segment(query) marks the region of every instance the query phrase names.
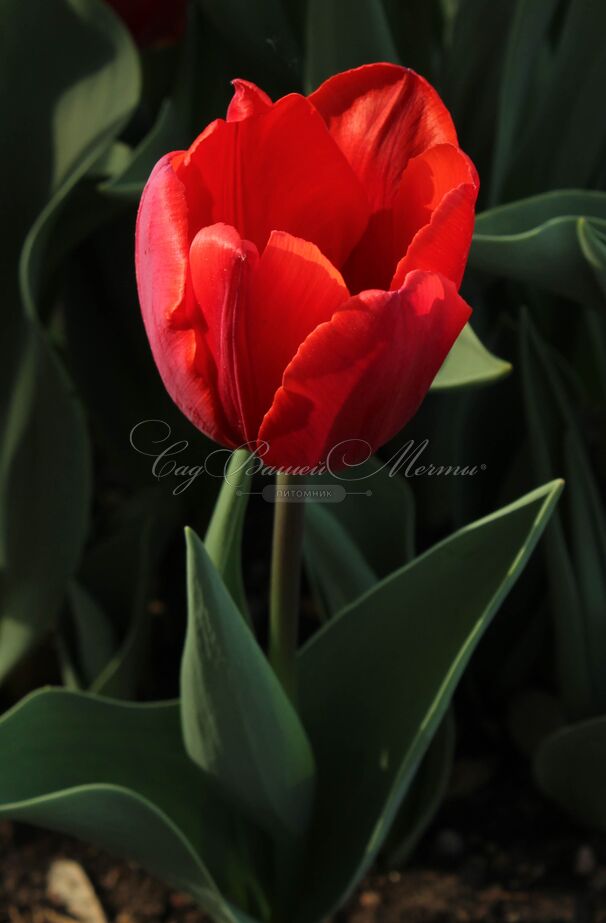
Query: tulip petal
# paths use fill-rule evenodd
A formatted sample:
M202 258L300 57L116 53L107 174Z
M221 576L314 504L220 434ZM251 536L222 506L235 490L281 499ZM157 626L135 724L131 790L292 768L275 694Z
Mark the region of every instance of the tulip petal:
M449 113L436 91L421 77L409 69L385 62L367 65L335 75L323 83L309 98L324 118L329 130L366 189L372 210L377 211L390 205L396 193L402 173L408 161L434 145L444 143L457 144L456 132Z
M404 254L397 266L391 285L394 290L401 286L407 273L414 269L439 272L449 278L459 287L464 271L473 233L475 205L479 184L475 168L467 156L457 148L447 145L440 145L411 160L405 169L394 204L394 233L393 244L396 254Z
M220 401L233 432L238 434L243 442L252 437L246 428L237 364L237 331L245 322L249 307L249 285L253 270L258 261L258 253L254 244L242 239L235 228L219 223L201 229L192 242L190 250L190 270L196 305L194 316L186 319L196 332L196 342L203 364L198 370L202 376L207 371L206 356L210 351L216 369L215 384Z
M241 317L238 333L238 353L240 389L243 395L243 411L249 427L255 434L281 383L284 370L293 358L301 344L318 325L330 319L336 310L349 299L349 293L341 275L314 244L280 231L273 231L251 279L247 311Z
M193 327L181 321L195 310L194 295L188 276L188 253L189 245L188 210L183 185L172 170L172 155L167 155L158 162L143 192L137 219L136 242L136 270L138 290L144 323L154 358L166 389L177 405L194 425L211 437L227 445L237 445L216 395L216 366L204 343L197 344Z
M347 301L330 321L320 326L307 338L284 373L283 382L259 430L259 440L267 445L260 451L266 463L281 468L308 466L329 462L333 469L365 458L395 435L414 414L451 347L470 315L470 308L460 297L451 281L435 273L411 272L400 290L391 292L365 291Z
M240 121L260 113L271 107L272 101L266 93L253 83L242 79L234 79L232 83L234 90L234 95L228 107L226 121Z
M253 241L262 252L272 230L278 229L314 242L335 266L341 265L361 235L368 219L368 205L365 194L344 156L330 136L321 117L306 98L292 93L255 116L238 121L216 122L199 137L186 155L178 160L175 169L187 188L188 201L195 201L199 195L208 196L209 208L205 224L223 222L237 228L242 237Z

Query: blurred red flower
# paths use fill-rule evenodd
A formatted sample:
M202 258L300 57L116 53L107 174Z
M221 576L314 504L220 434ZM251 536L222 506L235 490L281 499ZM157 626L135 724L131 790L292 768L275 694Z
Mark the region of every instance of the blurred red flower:
M323 463L335 444L361 439L374 450L393 437L414 414L471 311L458 293L472 236L478 181L474 165L460 149L451 117L435 90L415 72L390 64L372 64L334 76L307 98L293 93L274 103L255 85L238 79L226 118L211 123L186 151L167 154L156 166L143 192L137 224L136 257L139 298L153 355L168 392L188 418L206 434L226 446L266 443L265 462L282 468ZM345 454L349 463L367 454L363 446L350 444Z
M137 44L142 47L176 42L181 36L185 30L187 0L105 0L115 10L128 28Z

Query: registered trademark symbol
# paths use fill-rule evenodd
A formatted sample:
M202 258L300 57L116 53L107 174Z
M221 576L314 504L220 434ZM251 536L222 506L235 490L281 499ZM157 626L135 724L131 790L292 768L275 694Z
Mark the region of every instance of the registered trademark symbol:
M480 465L480 467L482 471L486 470L487 466L484 462L483 464Z

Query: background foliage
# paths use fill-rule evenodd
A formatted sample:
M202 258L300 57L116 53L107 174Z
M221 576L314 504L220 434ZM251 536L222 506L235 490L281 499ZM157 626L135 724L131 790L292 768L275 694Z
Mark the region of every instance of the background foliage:
M307 558L309 599L307 633L435 541L559 475L568 485L537 554L480 647L458 697L458 721L465 723L480 699L507 745L522 747L542 789L583 821L606 827L606 806L600 782L606 765L606 526L604 477L606 456L606 122L600 115L606 72L606 6L599 0L259 0L190 0L184 35L160 37L140 48L114 10L100 0L0 0L0 116L2 123L2 243L0 247L2 432L0 458L0 679L4 706L48 681L121 698L159 699L176 695L185 622L183 525L204 534L220 481L204 477L174 497L175 478L154 479L150 457L134 451L128 434L142 420L167 421L174 439L188 439L187 463L201 464L211 445L180 416L163 391L147 347L135 294L132 250L137 201L149 171L160 154L186 146L211 119L224 115L235 75L256 81L274 98L289 91L307 92L333 72L376 59L398 62L418 70L438 88L453 114L462 146L477 164L482 182L476 228L463 293L474 309L471 327L452 353L417 418L382 456L386 459L407 439L429 440L428 455L435 464L486 465L477 478L378 479L379 497L372 510L353 502L338 510L309 509ZM263 624L268 512L253 502L244 533L245 579L253 625ZM391 842L393 853L404 857L436 804L451 756L452 722L446 718L423 765L435 780L405 838ZM162 734L175 735L169 706L146 713ZM26 720L37 728L44 706L32 699ZM73 727L80 720L76 698L65 720ZM127 725L136 706L116 706ZM166 432L158 423L159 452Z

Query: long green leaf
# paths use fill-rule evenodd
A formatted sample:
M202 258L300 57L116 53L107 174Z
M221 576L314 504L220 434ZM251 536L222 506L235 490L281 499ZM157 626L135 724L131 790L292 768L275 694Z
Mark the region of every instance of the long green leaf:
M579 216L594 217L595 226L602 230L606 225L606 194L568 190L563 190L537 196L484 212L478 215L469 259L470 268L539 287L584 303L603 305L603 296L592 269L579 242L577 230Z
M310 848L311 865L296 921L313 923L340 903L371 863L386 834L479 639L524 566L549 517L562 485L554 481L486 518L464 528L376 586L330 622L305 646L299 657L301 712L316 755L319 785L314 834Z
M259 823L278 837L298 837L304 834L309 820L314 788L314 760L306 735L294 709L195 533L187 530L188 569L188 625L181 672L181 703L183 730L186 748L192 759L210 775Z
M591 705L591 684L588 659L588 644L584 622L578 578L573 568L560 515L557 511L546 533L545 546L555 626L556 648L556 669L563 699L571 714L584 714ZM545 378L545 356L541 366L537 362L537 338L527 314L523 312L520 330L520 364L527 423L534 466L537 476L544 478L553 476L557 445L557 435L562 423Z
M499 91L499 111L494 150L493 169L491 177L491 200L494 205L499 199L507 169L515 148L516 136L522 127L523 117L527 103L531 71L536 62L536 50L545 37L557 4L557 0L544 0L540 4L534 0L517 0L509 32Z
M44 690L31 695L0 720L0 816L42 825L86 839L120 855L134 859L172 885L191 892L219 923L232 923L243 918L234 913L219 892L219 887L229 896L237 882L239 860L230 831L229 815L206 776L190 761L184 751L180 731L178 703L131 705L60 690Z
M62 369L37 326L30 323L28 340L9 408L0 457L0 681L53 624L68 581L75 571L86 535L90 497L90 458L83 415Z

